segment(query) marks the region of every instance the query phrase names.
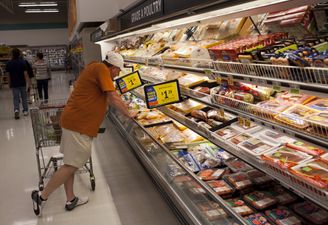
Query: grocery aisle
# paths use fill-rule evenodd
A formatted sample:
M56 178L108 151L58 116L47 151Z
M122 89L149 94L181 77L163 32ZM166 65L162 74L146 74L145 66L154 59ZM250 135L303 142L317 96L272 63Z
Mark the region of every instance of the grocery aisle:
M14 120L12 110L12 102L11 92L8 88L0 90L0 169L1 182L0 189L1 196L0 209L0 224L7 225L28 225L57 224L97 224L126 225L167 224L174 225L179 223L158 192L148 176L113 126L107 122L106 123L110 128L95 141L93 155L96 180L96 192L91 192L88 174L77 175L75 188L77 196L88 195L91 200L88 204L71 212L65 212L64 208L65 196L63 188L58 189L49 199L44 209L42 218L36 218L33 212L30 197L31 190L36 189L38 181L33 134L29 117L23 117L19 120ZM53 74L53 78L50 85L50 99L64 98L68 93L68 82L70 78L66 74L57 72Z

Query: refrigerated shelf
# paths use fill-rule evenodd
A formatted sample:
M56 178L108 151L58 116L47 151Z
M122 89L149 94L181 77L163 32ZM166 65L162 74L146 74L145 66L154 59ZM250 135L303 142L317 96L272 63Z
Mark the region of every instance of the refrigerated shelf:
M233 155L249 164L259 170L270 176L287 188L298 194L299 196L314 202L324 208L328 210L328 191L314 186L296 177L287 171L284 171L269 165L260 160L253 157L242 150L238 147L228 142L224 139L220 137L213 132L206 128L187 118L183 115L172 110L166 107L160 107L159 110L168 116L176 120L187 127L210 141ZM137 91L132 91L133 94L142 99L145 100L145 96L141 94Z

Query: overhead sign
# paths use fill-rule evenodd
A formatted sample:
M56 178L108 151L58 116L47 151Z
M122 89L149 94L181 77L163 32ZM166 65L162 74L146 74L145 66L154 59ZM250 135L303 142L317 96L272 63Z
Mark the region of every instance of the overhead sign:
M121 29L123 30L130 27L147 22L148 22L156 18L160 18L163 14L164 13L163 0L147 0L135 8L129 11L122 16L120 17L121 23Z
M180 93L179 85L178 80L172 80L174 81L170 81L156 84L146 85L144 88L146 100L147 107L151 109L152 108L154 108L162 106L179 102L182 100Z
M139 71L136 71L118 78L115 81L119 89L122 94L130 91L143 85L143 83L140 76Z

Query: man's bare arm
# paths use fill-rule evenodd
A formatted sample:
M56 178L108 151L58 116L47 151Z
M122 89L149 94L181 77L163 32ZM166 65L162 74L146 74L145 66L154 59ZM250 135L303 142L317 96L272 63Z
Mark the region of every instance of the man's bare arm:
M25 80L29 88L31 87L31 82L28 75L27 71L24 71Z
M113 91L109 92L105 92L107 93L107 103L111 106L112 106L117 109L126 116L131 118L135 116L133 113L130 113L127 106L121 98L116 92L117 91Z

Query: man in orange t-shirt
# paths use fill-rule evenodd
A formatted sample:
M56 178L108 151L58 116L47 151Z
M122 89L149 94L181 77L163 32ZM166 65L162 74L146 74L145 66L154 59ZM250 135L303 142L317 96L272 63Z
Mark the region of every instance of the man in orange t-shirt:
M76 170L84 166L91 155L91 147L93 138L96 137L100 126L105 116L108 105L116 108L126 116L133 117L129 112L126 106L116 91L112 80L117 76L123 67L123 59L120 54L113 52L108 52L105 60L101 63L93 62L88 65L81 73L75 84L75 87L67 103L61 116L62 135L60 149L64 156L63 160L64 164L54 175L41 193L36 190L32 192L33 209L36 215L41 215L41 206L47 199L50 194L64 183L67 201L65 207L69 211L80 205L84 204L88 202L88 197L80 198L76 197L73 190L74 176Z

